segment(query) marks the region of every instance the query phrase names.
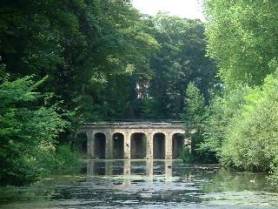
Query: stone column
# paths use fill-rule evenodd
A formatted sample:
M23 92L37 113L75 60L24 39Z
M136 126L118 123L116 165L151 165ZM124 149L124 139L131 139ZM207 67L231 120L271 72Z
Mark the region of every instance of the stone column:
M153 159L153 133L149 132L147 133L146 134L146 158L149 159Z
M95 157L94 154L95 154L94 151L95 135L96 134L92 131L88 131L86 132L87 138L87 154L89 158L93 159Z
M165 138L165 159L167 160L171 160L172 158L173 153L172 152L172 140L173 142L172 137L172 133L166 133Z
M113 144L112 133L110 132L106 132L105 135L106 140L105 153L105 159L112 159L113 157Z
M131 133L129 132L125 132L124 135L124 158L127 159L131 159Z

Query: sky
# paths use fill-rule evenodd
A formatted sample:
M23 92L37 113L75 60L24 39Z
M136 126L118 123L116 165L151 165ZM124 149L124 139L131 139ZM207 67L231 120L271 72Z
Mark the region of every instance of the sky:
M204 20L204 15L203 17L201 6L199 2L201 1L199 0L132 0L133 4L133 6L143 13L145 14L154 15L159 11L167 12L171 15L188 18L191 19L197 19Z

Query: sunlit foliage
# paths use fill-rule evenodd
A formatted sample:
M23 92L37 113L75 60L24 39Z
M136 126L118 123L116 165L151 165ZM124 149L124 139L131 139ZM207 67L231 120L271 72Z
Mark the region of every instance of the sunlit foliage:
M272 180L277 179L278 132L277 101L277 55L278 51L277 36L278 32L277 28L278 22L277 16L278 2L271 0L262 1L244 0L234 1L206 0L206 11L208 18L206 33L208 38L208 52L210 56L215 59L219 67L219 75L223 82L221 94L216 95L211 103L209 110L210 117L206 120L205 142L202 146L203 149L208 149L214 151L224 165L235 167L241 169L259 171L269 171L277 176L273 176Z

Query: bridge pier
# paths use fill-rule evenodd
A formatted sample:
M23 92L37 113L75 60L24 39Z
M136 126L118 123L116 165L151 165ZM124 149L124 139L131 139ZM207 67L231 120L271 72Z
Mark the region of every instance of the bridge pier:
M179 142L178 146L173 141L176 135L185 135L186 131L185 127L180 123L117 123L94 123L84 125L83 130L87 136L87 149L88 157L92 159L98 158L113 159L114 155L113 156L114 143L117 143L115 149L120 146L120 150L123 154L114 156L120 156L126 159L131 159L132 157L145 156L146 159L154 159L154 158L170 160L177 156L176 150L180 150L186 141L183 136L183 143ZM117 136L121 135L122 142L116 142L117 138L113 139L114 135ZM174 149L173 146L179 147ZM153 143L155 139L157 143ZM154 155L154 148L156 153ZM100 149L106 149L104 150L98 150Z
M147 138L146 143L146 150L147 148L146 154L146 158L149 159L153 159L153 134L152 132L148 132L146 135Z
M166 142L165 149L165 159L167 160L171 160L172 158L172 153L173 155L172 150L172 134L170 133L166 133L166 137L165 144Z
M88 131L86 132L87 138L87 154L88 154L90 158L94 159L95 158L94 153L94 146L95 138L94 140L95 135L93 131Z
M106 132L105 135L106 139L105 140L106 144L105 142L105 158L108 159L112 159L113 157L113 140L112 136L113 136L110 132Z
M125 132L124 135L124 158L127 159L131 159L131 134L129 132Z

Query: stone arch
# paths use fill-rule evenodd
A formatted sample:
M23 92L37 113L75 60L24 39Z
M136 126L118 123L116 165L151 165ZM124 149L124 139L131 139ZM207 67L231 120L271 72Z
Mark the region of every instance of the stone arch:
M124 157L124 134L117 132L115 133L114 133L112 137L113 141L113 158L116 159L123 159Z
M106 155L105 156L106 148L106 135L104 133L98 132L99 133L95 133L94 138L94 157L100 159L105 159Z
M140 133L133 133L131 136L131 158L134 159L142 159L146 158L146 148L147 142L145 133L138 132Z
M172 158L175 159L179 158L181 155L184 148L184 139L185 137L183 133L174 133L172 136Z
M155 133L153 136L153 158L156 159L165 159L165 147L166 137L164 133Z

